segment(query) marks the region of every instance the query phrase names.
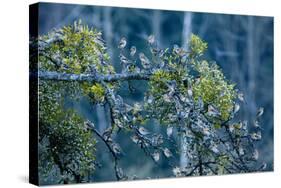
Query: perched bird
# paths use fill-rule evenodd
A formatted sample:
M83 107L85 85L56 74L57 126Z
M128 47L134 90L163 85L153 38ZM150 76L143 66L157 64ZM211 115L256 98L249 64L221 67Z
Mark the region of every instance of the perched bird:
M163 141L163 136L159 134L160 135L154 135L151 139L152 145L155 146L159 146L159 145L163 144L164 140Z
M255 149L252 155L252 157L254 160L258 160L259 156L259 153L257 149Z
M262 107L260 107L257 112L256 117L258 117L262 116L264 112L264 108Z
M243 124L240 120L239 123L235 124L234 123L234 128L239 129L241 129L243 126Z
M111 126L109 127L104 131L102 135L105 140L108 140L110 137L112 133L112 127Z
M167 84L169 92L169 95L172 96L174 95L176 88L177 84L175 80L170 80L172 81L168 81Z
M239 155L244 155L245 153L243 148L241 147L238 148Z
M199 109L203 110L204 108L204 103L202 98L200 97L199 97L197 102L198 106Z
M150 132L146 129L143 127L139 127L138 131L139 131L140 134L145 136L146 135L150 134Z
M163 151L164 155L168 158L172 157L172 153L171 152L168 148L164 148Z
M262 136L260 131L256 132L255 132L250 135L252 140L261 140L261 138Z
M112 151L118 156L122 156L123 154L123 152L120 146L118 145L120 144L114 143L112 145Z
M145 55L145 54L141 52L140 54L139 52L139 58L144 69L149 69L151 65L149 60Z
M172 97L168 94L164 94L163 96L163 100L166 102L168 102L168 103L172 101Z
M205 136L209 136L211 133L209 128L208 127L204 127L203 129L203 133Z
M207 114L210 116L217 117L221 115L221 114L217 108L212 105L208 105L208 110Z
M244 94L240 92L238 94L238 98L241 102L245 102L244 98Z
M267 164L264 162L259 169L261 170L265 170L267 168Z
M173 131L173 127L171 126L169 126L166 131L168 137L170 137L172 135Z
M236 103L234 107L234 114L236 114L240 109L240 105Z
M134 46L133 45L130 49L130 56L134 57L133 56L135 55L136 51L136 47Z
M158 48L150 48L150 50L153 55L153 56L157 56L160 51Z
M152 153L153 160L156 162L159 161L160 157L160 153L158 151L154 151L156 152Z
M88 120L84 122L84 130L87 131L93 129L95 126L93 123Z
M173 51L175 54L179 54L180 50L179 46L176 44L173 46Z
M124 37L122 37L119 43L118 48L120 49L124 49L127 43L126 38Z
M193 93L193 92L191 88L189 87L187 91L187 93L190 99L191 97L192 99Z
M114 119L114 124L120 129L124 128L121 121L118 119Z
M174 167L172 171L173 171L173 174L177 177L181 175L181 169L178 167Z
M213 145L210 149L212 149L210 150L217 154L219 153L219 151L217 145Z
M255 128L261 128L258 120L254 120L254 123L253 124Z
M139 139L137 135L133 135L132 137L131 135L131 139L134 143L138 144L140 140Z
M116 173L119 179L123 179L125 176L124 172L123 172L122 168L118 167L116 169Z
M154 44L155 40L155 36L153 35L149 35L147 40L150 45Z
M124 72L128 72L129 70L129 68L132 64L133 63L124 56L125 55L120 54L120 60L122 67L122 71Z

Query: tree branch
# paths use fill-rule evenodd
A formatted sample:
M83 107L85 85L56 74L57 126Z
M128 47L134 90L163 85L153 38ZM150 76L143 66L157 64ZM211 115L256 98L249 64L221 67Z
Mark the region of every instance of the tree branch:
M32 77L39 77L40 79L47 80L67 81L77 81L82 82L80 81L95 82L103 82L101 81L108 82L120 81L129 80L149 80L151 74L147 73L124 73L120 74L108 75L102 76L104 75L84 74L77 74L65 73L61 73L49 71L40 71L37 73L30 73L31 78Z

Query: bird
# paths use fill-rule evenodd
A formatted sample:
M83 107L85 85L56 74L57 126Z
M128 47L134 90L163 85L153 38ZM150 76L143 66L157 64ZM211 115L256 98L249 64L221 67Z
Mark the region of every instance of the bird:
M120 49L124 49L127 43L126 38L124 37L122 37L119 43L118 48Z
M160 157L160 153L158 151L154 151L156 152L152 153L153 160L156 162L159 161Z
M193 93L193 92L190 86L187 91L187 93L190 99L191 97L192 99Z
M264 108L262 107L260 107L257 112L256 117L258 117L262 116L264 112Z
M258 120L254 120L253 125L254 127L258 129L262 129Z
M221 114L217 108L212 105L208 105L208 110L207 114L210 116L217 117L221 115Z
M219 151L217 145L213 145L211 148L212 151L217 154L218 152L219 154Z
M133 45L130 49L130 56L134 57L133 56L135 55L136 51L136 47L134 46Z
M234 114L236 114L240 109L240 105L239 104L235 104L234 109Z
M178 54L180 50L179 46L176 44L173 46L173 52L176 54Z
M172 153L171 152L168 148L164 148L163 151L164 155L168 158L172 157Z
M139 127L138 131L140 134L145 136L146 135L150 134L150 132L146 129L143 127Z
M173 170L173 174L177 177L181 175L181 169L178 167L174 167Z
M200 97L199 97L197 102L198 106L199 109L202 110L204 109L204 103L202 98Z
M144 69L149 69L150 67L150 63L149 59L145 56L145 54L141 52L140 54L139 52L139 58Z
M257 132L255 132L250 135L252 140L260 140L262 136L261 137L261 132L259 131Z
M176 89L177 83L175 80L170 80L172 81L168 81L167 84L169 92L169 95L172 96L174 95Z
M104 131L102 135L105 140L108 140L110 137L112 133L112 127L111 126L109 127Z
M147 39L147 40L150 45L154 44L155 40L155 36L153 35L149 35Z
M129 60L122 54L121 53L119 57L121 62L121 63L123 66L129 63Z
M172 135L173 131L173 127L171 126L169 126L166 131L168 137L170 137Z
M132 135L134 136L131 136L132 141L137 144L138 144L140 140L139 139L137 135Z
M245 102L244 98L244 94L240 92L240 94L239 92L237 96L238 98L241 102Z
M267 168L267 164L264 162L259 169L261 170L265 170Z
M257 149L255 149L252 155L252 157L254 160L258 160L259 156L259 153Z
M112 145L112 150L114 153L115 154L118 156L122 156L123 154L123 152L120 146L118 145L120 144L114 143Z

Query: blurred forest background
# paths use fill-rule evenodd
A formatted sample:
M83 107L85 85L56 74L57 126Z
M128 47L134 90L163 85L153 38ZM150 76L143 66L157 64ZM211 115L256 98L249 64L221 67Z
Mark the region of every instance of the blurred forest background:
M260 106L265 108L265 112L261 122L263 129L263 138L258 146L260 153L260 160L268 163L267 170L273 170L273 17L268 17L218 14L187 12L156 10L76 5L41 3L39 7L39 35L47 34L51 29L61 27L72 23L76 20L80 19L85 23L102 31L112 62L118 73L121 69L119 57L118 43L121 37L126 37L128 42L129 47L135 44L138 52L146 52L146 38L151 34L154 34L157 40L157 44L162 48L171 47L175 44L187 47L187 41L191 33L195 33L208 43L208 48L205 58L209 60L216 61L221 67L228 80L237 84L237 88L244 93L246 103L239 113L240 119L247 120L252 123L257 110ZM167 164L163 163L161 168L155 166L149 158L144 156L144 154L139 148L134 146L129 135L118 135L117 139L125 152L127 150L125 160L121 161L125 172L130 175L137 174L138 177L145 178L149 177L153 178L170 176L172 173ZM108 124L108 119L103 107L95 106L85 99L78 102L69 102L68 107L74 108L84 117L96 122L98 129L102 131L106 129ZM97 150L97 159L102 163L102 167L94 172L93 177L93 181L103 181L114 180L114 176L111 158L106 148L99 142ZM137 89L134 94L130 94L125 84L120 91L120 95L127 101L141 101L146 87L145 82L137 81L132 84ZM151 122L146 127L151 130L156 130L165 132L165 129Z

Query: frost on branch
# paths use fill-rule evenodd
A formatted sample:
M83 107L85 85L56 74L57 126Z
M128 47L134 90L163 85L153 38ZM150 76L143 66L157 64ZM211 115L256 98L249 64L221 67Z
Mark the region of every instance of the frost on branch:
M138 177L127 174L120 162L121 158L126 158L126 153L121 144L116 141L116 136L123 132L130 136L131 147L136 147L143 151L157 166L163 161L169 164L171 175L176 176L208 175L260 171L266 168L266 164L260 164L259 157L259 152L255 147L256 143L262 139L262 129L259 121L262 116L264 109L260 108L254 121L250 122L237 119L236 116L244 104L243 95L232 82L226 79L221 69L217 64L204 59L204 54L208 44L193 34L188 42L189 48L185 49L175 45L171 48L160 49L152 34L147 39L147 51L143 52L135 46L129 46L126 38L122 37L117 47L120 52L119 61L122 70L118 73L109 61L106 46L102 38L102 33L79 22L73 24L51 32L47 35L38 37L39 55L40 145L40 164L42 168L41 172L50 176L50 171L57 169L63 183L90 181L87 177L94 171L99 162L94 153L101 152L95 148L97 140L105 144L106 150L111 154L116 180L137 179ZM92 105L103 105L108 112L110 120L106 130L101 132L94 123L79 116L75 109L70 110L65 108L66 99L77 100L85 97L90 100ZM148 85L142 101L129 103L118 93L123 82L129 82L133 80L144 80ZM179 166L179 154L182 147L187 160L186 166ZM151 120L167 130L163 133L148 125ZM178 138L183 138L184 142L179 142ZM133 92L130 87L127 92Z

